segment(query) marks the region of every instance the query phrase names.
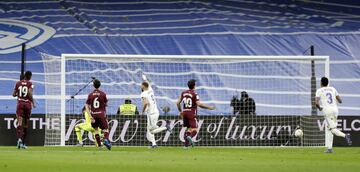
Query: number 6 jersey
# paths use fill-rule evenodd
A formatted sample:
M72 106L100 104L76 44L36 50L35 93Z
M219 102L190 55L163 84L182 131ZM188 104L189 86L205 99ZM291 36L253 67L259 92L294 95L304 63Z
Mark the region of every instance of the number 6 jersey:
M91 108L91 115L94 116L98 115L103 116L105 116L106 112L106 108L108 100L107 99L106 93L98 89L95 89L94 91L89 94L87 99L86 104L90 106Z
M325 110L330 108L338 110L337 109L337 103L336 96L338 96L339 95L337 91L334 87L321 87L323 88L319 88L316 93L316 97L320 98L321 105L322 105Z
M186 90L181 93L181 98L183 105L183 112L190 113L194 114L195 116L197 113L197 106L196 102L199 101L199 97L197 93L193 90Z

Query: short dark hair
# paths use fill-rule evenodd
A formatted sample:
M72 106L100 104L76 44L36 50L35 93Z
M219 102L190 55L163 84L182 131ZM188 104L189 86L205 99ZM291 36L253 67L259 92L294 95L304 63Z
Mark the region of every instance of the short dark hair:
M249 96L247 92L246 91L242 91L241 93L241 97L248 98Z
M329 81L327 77L322 77L321 80L321 84L324 86L328 86Z
M131 99L127 98L126 100L125 98L125 104L131 104L132 100L131 102Z
M189 80L187 84L189 89L194 89L196 82L196 80L192 79L190 80Z
M30 71L26 71L24 77L25 75L25 79L30 80L32 76L32 72Z
M101 86L101 82L97 79L96 78L93 82L93 85L96 89L100 87Z
M149 87L149 83L147 82L143 82L142 85L146 88L148 88Z

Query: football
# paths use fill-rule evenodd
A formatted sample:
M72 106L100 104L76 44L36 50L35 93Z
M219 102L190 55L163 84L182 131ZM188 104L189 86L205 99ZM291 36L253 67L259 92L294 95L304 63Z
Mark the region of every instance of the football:
M296 129L294 134L295 136L300 138L301 137L303 136L303 131L300 129Z

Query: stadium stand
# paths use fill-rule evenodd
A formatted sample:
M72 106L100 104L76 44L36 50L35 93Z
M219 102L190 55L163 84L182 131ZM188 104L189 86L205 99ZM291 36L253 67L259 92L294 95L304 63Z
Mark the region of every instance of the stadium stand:
M15 113L14 100L10 95L14 84L20 74L20 50L19 45L24 42L28 44L27 59L27 69L33 71L33 79L36 86L35 92L39 106L32 113L44 113L45 84L44 73L44 60L40 53L59 56L63 53L114 54L138 54L211 55L309 55L308 48L314 44L316 55L329 55L331 60L331 84L337 88L344 100L344 105L340 106L340 115L359 115L360 109L359 105L360 91L358 87L360 80L360 50L359 46L360 38L360 4L356 1L347 2L343 4L333 0L321 1L269 1L241 0L211 1L123 1L107 0L102 2L65 0L57 1L12 1L0 2L0 41L0 59L0 114ZM268 114L275 113L284 113L285 109L261 107L262 104L279 104L284 105L284 102L270 102L254 91L247 90L252 97L257 101L257 112L261 115L265 110ZM289 98L285 104L289 105L310 106L295 98ZM219 101L230 101L234 91L226 91ZM243 85L230 87L257 90L264 86ZM15 45L8 45L6 39L15 39L19 38ZM175 99L176 95L170 95L165 91L158 96L165 96ZM293 91L300 92L303 90L282 90L280 82L277 91ZM296 84L294 79L283 80L288 84ZM112 111L115 115L118 102L114 102ZM207 92L202 92L204 98L210 98ZM222 108L212 114L224 113ZM200 77L199 82L207 82ZM88 78L84 78L83 82L87 82ZM263 74L268 71L258 71ZM49 36L42 39L42 35ZM31 23L42 24L40 26ZM50 28L40 27L44 25ZM10 51L14 47L18 49Z

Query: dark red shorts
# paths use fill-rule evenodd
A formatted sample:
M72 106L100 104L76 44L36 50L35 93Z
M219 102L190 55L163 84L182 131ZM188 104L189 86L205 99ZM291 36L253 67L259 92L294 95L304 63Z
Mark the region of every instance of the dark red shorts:
M105 115L97 115L93 116L93 117L95 121L96 122L92 123L92 127L95 128L99 128L103 130L110 128L108 127L108 123L107 119Z
M195 114L190 112L191 113L187 112L189 113L185 112L183 112L183 126L189 128L197 128L197 123L196 116Z
M18 124L26 128L28 127L31 114L32 107L30 102L28 102L18 101L16 111L16 116L18 119L18 121L20 116L22 119L22 123L20 124Z
M26 102L18 101L16 111L16 116L19 117L26 118L24 119L29 119L31 115L32 105L31 107L31 102Z

